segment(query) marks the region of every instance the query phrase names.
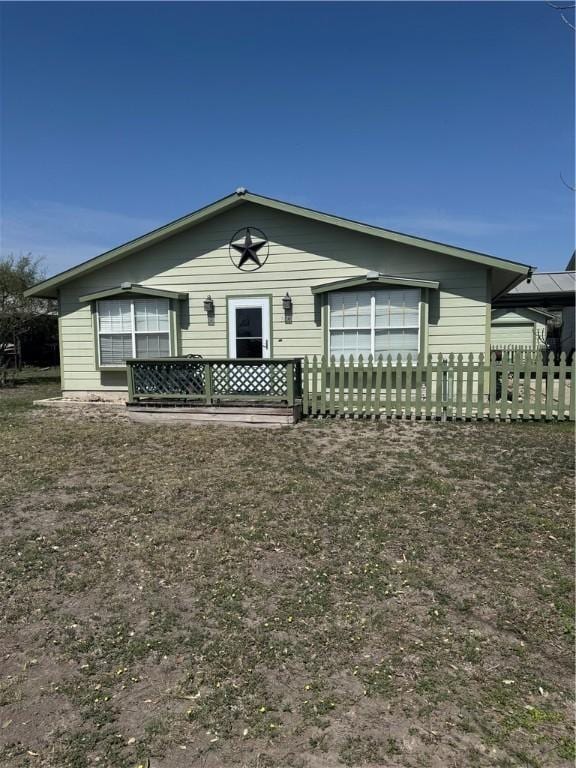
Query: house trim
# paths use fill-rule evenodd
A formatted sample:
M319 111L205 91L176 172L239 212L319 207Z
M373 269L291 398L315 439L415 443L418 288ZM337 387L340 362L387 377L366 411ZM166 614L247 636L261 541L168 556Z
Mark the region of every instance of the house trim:
M516 273L518 277L511 281L507 289L508 291L525 276L531 272L531 266L521 263L385 229L247 192L242 189L196 211L65 271L34 286L26 291L26 296L54 297L58 286L152 245L202 222L222 212L247 202L287 213L404 245L415 247Z

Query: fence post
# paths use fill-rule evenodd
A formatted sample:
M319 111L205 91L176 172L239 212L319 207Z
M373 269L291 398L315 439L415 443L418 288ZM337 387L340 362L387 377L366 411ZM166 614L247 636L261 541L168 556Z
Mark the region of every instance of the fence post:
M212 379L211 366L210 362L204 362L204 391L205 401L207 405L211 405L213 396L212 391Z
M392 396L391 392L392 382L392 357L389 353L387 357L386 368L386 383L385 381L386 389L386 416L391 418L392 412Z
M128 402L134 402L134 370L132 364L127 360L127 375L128 397Z
M288 406L294 407L294 361L288 361L285 365L286 385Z

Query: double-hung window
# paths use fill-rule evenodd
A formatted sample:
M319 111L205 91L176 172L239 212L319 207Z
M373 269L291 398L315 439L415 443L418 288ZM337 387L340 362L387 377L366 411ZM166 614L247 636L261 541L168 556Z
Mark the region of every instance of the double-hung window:
M357 357L361 354L365 358L371 355L375 357L392 355L395 360L399 353L404 361L409 353L415 357L419 351L420 289L389 288L385 289L334 292L329 294L329 354L338 357L342 355Z
M170 313L169 298L122 298L101 300L97 302L97 318L99 363L101 367L114 367L123 366L127 358L150 358L170 356L171 341L170 336Z

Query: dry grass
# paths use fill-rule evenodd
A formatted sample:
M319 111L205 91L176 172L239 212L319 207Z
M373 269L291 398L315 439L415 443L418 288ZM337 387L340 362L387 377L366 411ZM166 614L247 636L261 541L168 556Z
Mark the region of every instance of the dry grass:
M573 614L572 589L573 437L568 425L482 425L309 423L273 432L216 427L152 427L129 424L118 418L81 417L30 408L31 397L48 396L56 386L48 380L0 393L1 623L0 764L7 767L237 767L432 766L569 766L574 756L571 725Z

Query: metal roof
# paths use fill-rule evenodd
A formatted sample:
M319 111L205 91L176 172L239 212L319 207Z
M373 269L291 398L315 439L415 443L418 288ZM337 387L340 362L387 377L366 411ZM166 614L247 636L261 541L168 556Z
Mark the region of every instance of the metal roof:
M572 271L568 272L534 272L530 280L524 280L512 289L508 295L529 294L536 295L540 294L563 293L567 293L574 292L576 288L576 272Z

